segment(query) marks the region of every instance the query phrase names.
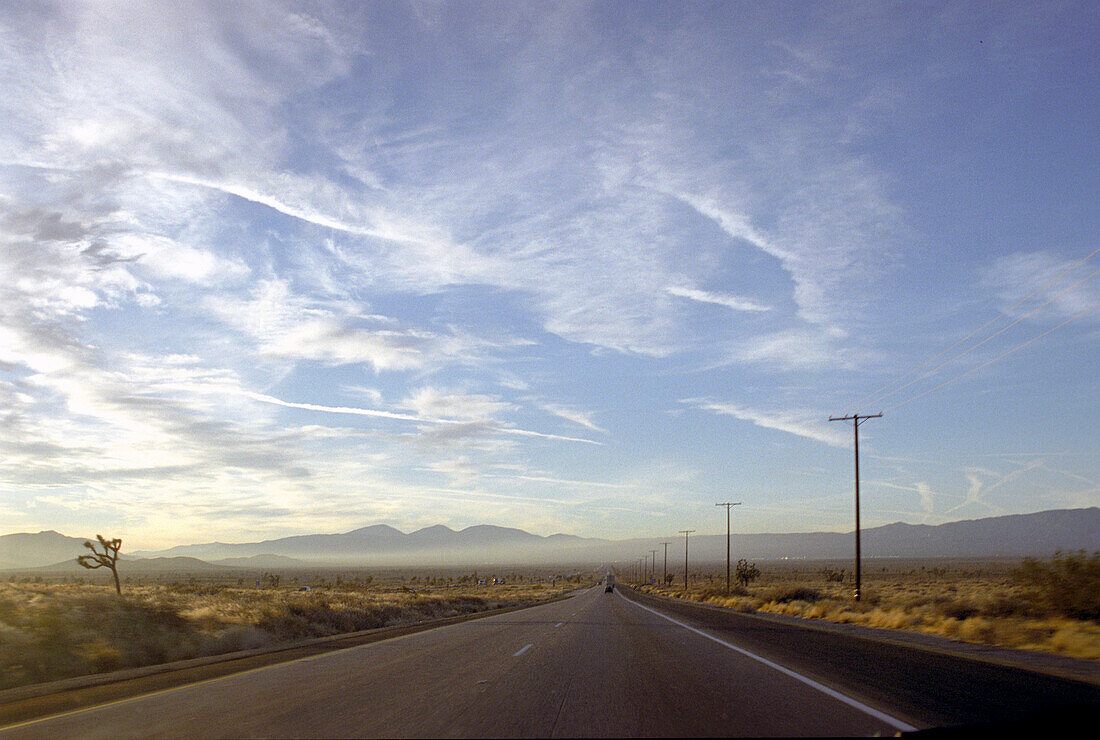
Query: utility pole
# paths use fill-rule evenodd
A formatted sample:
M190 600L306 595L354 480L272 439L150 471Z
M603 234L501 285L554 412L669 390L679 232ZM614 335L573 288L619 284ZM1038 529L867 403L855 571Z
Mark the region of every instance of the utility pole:
M661 543L664 547L664 562L663 573L662 586L667 586L667 548L670 543L668 542L663 542Z
M727 557L726 580L726 593L729 594L730 590L730 562L731 558L730 553L730 510L732 506L741 505L741 502L725 502L714 504L717 506L725 506L727 510Z
M689 534L694 532L697 530L680 530L677 532L685 534L685 591L689 590L688 589L688 538Z
M853 421L854 442L855 482L855 601L860 601L861 583L860 520L859 456L858 435L859 424L869 419L882 417L882 412L874 415L864 415L856 414L840 417L830 417L829 421Z
M652 554L653 571L652 569L653 576L654 581L655 579L655 574L656 552L657 552L656 549L648 551Z

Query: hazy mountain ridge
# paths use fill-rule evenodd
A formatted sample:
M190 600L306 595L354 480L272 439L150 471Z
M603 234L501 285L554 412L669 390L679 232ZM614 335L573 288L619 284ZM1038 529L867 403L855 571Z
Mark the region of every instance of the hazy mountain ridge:
M119 556L119 571L121 576L138 574L209 573L230 573L239 571L240 567L224 564L212 563L191 557L178 557L126 558ZM105 578L109 577L109 571L105 568L90 571L77 563L75 557L38 567L23 566L17 570L55 576L60 575L69 576L95 574L99 577Z
M16 567L31 568L55 564L67 559L75 561L76 556L89 552L83 547L84 542L91 540L95 542L94 538L70 537L51 530L34 533L17 533L0 536L0 568L12 568Z
M480 524L456 531L439 524L406 534L387 525L372 525L344 533L299 535L253 543L211 543L180 546L161 551L123 553L129 567L164 570L170 566L188 570L211 568L289 568L321 565L344 566L448 566L472 564L632 560L658 547L659 538L608 540L556 534L545 537L514 528ZM890 524L862 531L862 550L865 557L949 558L1047 556L1058 550L1100 550L1100 508L1095 507L957 521L939 525ZM854 549L852 532L732 534L731 557L765 560L851 558ZM0 569L37 568L47 566L67 567L83 551L84 538L73 538L51 531L34 534L20 533L0 536ZM691 562L725 560L726 535L695 535L688 541ZM669 537L669 563L683 563L683 538Z
M576 548L588 543L607 543L602 540L589 540L569 535L539 536L520 529L486 525L474 525L457 531L443 525L430 526L406 534L386 525L372 525L345 533L325 535L300 535L254 543L213 543L179 546L162 551L136 553L141 556L188 556L213 561L248 559L265 567L278 567L277 561L262 556L278 556L316 564L346 565L361 564L382 565L386 564L405 565L420 563L431 564L448 562L485 562L492 559L545 561L564 556L568 559Z
M1058 510L959 521L936 525L911 524L899 522L861 530L861 552L866 557L931 558L972 558L1048 556L1057 551L1100 550L1100 507ZM796 534L732 534L731 539L731 558L777 559L786 558L827 559L852 557L854 550L854 533L813 532ZM689 555L700 560L724 560L726 543L725 535L708 535L690 538ZM683 542L680 538L676 556L682 560ZM674 546L670 545L670 558Z

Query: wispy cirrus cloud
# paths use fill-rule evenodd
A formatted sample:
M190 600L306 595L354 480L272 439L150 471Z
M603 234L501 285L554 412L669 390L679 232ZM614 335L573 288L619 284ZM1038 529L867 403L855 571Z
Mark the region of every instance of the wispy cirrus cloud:
M1100 276L1092 276L1098 266L1095 260L1083 262L1079 259L1070 259L1046 252L1014 253L1000 258L987 269L981 284L996 296L1005 311L1013 306L1012 315L1024 315L1039 307L1032 320L1059 321L1069 318L1100 304ZM1094 314L1089 320L1096 321L1100 319Z
M327 413L355 415L431 424L451 428L432 433L438 435L475 435L496 434L543 438L552 440L574 442L593 445L603 445L599 441L540 432L509 426L490 418L437 418L415 414L403 414L379 410L353 407L331 406L285 401L265 394L244 391L240 394L260 402L290 408ZM450 408L455 407L452 396L452 403L445 405Z
M665 289L669 294L701 303L707 303L724 306L737 311L760 312L770 310L770 307L747 298L730 294L676 286L671 286Z
M848 351L841 346L842 334L814 329L792 329L756 336L739 343L732 351L733 359L737 361L781 368L787 370L817 370L837 366L851 368L857 366Z
M681 399L681 403L700 410L733 417L753 424L760 427L784 432L816 441L835 447L845 447L849 444L847 435L831 429L823 419L824 415L808 411L796 410L769 411L754 409L733 403L716 401L703 398Z
M637 483L647 511L666 515L673 490L689 496L729 486L722 465L675 463L680 442L668 405L745 420L745 429L792 434L840 448L847 436L803 408L912 356L920 337L965 334L956 297L982 289L1003 307L1039 288L1065 265L1074 231L1019 222L1033 206L1002 186L1018 176L998 163L1007 141L1052 174L1030 192L1056 192L1062 183L1088 182L1060 161L1082 105L1019 106L1027 74L1013 75L1001 61L1055 80L1064 70L1087 69L1088 47L1069 21L1077 11L1045 8L1050 36L1036 40L1033 13L991 11L976 23L948 10L917 14L811 5L780 15L735 12L728 5L686 5L667 15L648 6L474 3L469 13L440 12L439 7L319 2L166 5L80 1L0 9L0 401L5 492L22 498L16 510L76 511L92 500L118 521L140 508L172 511L160 528L234 535L302 524L339 529L349 516L421 522L425 506L449 522L472 516L470 502L498 502L490 513L503 523L620 522L639 528L620 486ZM1010 137L1015 115L1050 135L973 142L961 151L958 130L990 132L966 108L940 109L942 100L970 99L976 83L985 93L980 115L996 110L996 136ZM1097 475L1076 464L1042 490L1074 502L1093 494ZM1096 291L1086 283L1057 297L1036 319L1049 322L1085 310ZM949 497L969 484L920 472L928 494ZM477 483L451 501L421 475ZM1059 214L1089 213L1090 204L1065 185ZM631 478L641 456L671 460L669 469ZM960 186L954 167L968 156L982 162ZM993 506L1007 502L1009 484L978 492ZM1081 369L1096 365L1087 342L1076 344ZM750 404L721 401L726 388L743 388ZM908 466L940 454L916 444ZM1044 409L1095 393L1044 398ZM978 25L998 31L972 49ZM989 233L986 243L964 242L959 234ZM163 473L163 495L147 483Z

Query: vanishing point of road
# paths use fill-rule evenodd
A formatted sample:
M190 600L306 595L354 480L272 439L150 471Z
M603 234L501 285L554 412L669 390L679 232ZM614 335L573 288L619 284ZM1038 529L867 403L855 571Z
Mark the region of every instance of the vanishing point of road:
M188 737L419 737L892 736L926 728L1014 720L1034 712L1085 711L1095 717L1100 705L1100 689L1095 683L1060 678L953 655L648 597L626 590L608 594L599 586L564 600L273 665L30 721L0 730L1 737L53 738Z

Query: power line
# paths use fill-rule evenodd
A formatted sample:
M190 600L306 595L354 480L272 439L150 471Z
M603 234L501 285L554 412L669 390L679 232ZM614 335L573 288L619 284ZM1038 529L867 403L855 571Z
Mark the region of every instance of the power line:
M879 398L880 402L895 395L901 391L926 378L968 353L998 336L1051 303L1065 293L1088 281L1100 273L1100 268L1084 278L1060 291L1043 303L1037 306L990 336L958 353L939 365L902 386ZM942 352L937 357L942 356Z
M1012 310L1021 305L1049 286L1087 261L1100 252L1100 247L1058 274L1053 278L971 332L965 337L957 341L912 370L852 404L852 406L859 406L872 399L911 375L916 373L959 345L964 343L994 322L1003 317L1007 317Z
M1058 325L1024 342L1002 354L980 365L970 369L936 386L906 400L898 403L885 410L891 410L911 402L948 385L1009 355L1021 349L1073 321L1099 308L1100 304L1097 304L1075 315Z

